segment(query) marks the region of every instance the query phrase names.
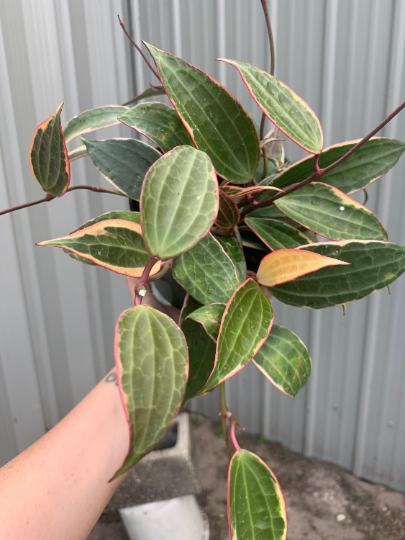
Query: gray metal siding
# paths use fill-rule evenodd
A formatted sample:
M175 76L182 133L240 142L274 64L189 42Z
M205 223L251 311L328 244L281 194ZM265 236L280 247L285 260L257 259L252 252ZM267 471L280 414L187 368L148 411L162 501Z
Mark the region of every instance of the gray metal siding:
M98 0L18 0L0 3L0 208L42 196L29 170L27 154L33 129L65 100L64 120L82 110L108 103L120 103L156 81L137 55L131 54L115 18L118 13L129 19L138 44L142 39L185 58L224 83L259 122L260 114L235 70L214 58L236 58L269 70L269 52L259 0ZM115 319L129 305L124 280L113 273L77 264L58 250L35 248L34 242L64 234L90 217L126 204L115 197L75 192L63 199L1 218L0 321L0 465L33 442L72 408L112 364L112 341ZM403 331L405 286L404 276L391 286L391 296L384 290L347 307L346 318L339 307L319 312L288 307L274 301L276 323L289 327L308 345L313 361L313 373L308 384L293 401L280 393L251 365L227 383L229 407L246 428L308 455L337 463L363 477L405 490L405 336ZM326 145L363 136L403 100L404 93L405 7L404 0L269 0L276 44L276 75L304 98L321 118ZM378 213L392 241L404 244L404 164L401 160L392 173L369 188L369 207ZM72 164L73 183L105 184L92 165L81 161ZM217 418L219 402L216 392L193 402L193 408ZM402 115L383 130L384 135L405 140L405 121ZM131 136L130 130L113 127L101 135ZM287 143L288 159L298 159L303 152Z

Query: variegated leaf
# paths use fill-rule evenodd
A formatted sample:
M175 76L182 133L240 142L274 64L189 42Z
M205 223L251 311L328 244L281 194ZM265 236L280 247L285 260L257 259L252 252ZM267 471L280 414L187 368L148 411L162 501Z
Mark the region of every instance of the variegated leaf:
M205 153L188 146L180 146L161 157L149 170L145 178L142 190L141 203L141 215L144 238L150 254L163 260L175 257L191 249L208 233L216 217L218 210L218 187L216 175L210 159Z
M131 468L163 438L176 416L182 403L188 376L188 354L184 334L172 319L151 307L140 305L123 312L117 322L115 337L115 358L120 392L130 428L131 435L129 452L122 466L113 478L116 478Z
M348 263L334 258L323 256L318 253L304 250L294 249L280 249L269 254L264 257L261 262L257 274L257 279L260 284L270 288L296 279L307 274L329 266L347 265Z
M235 67L241 75L249 91L261 109L271 121L278 128L297 144L310 153L319 154L323 146L323 134L319 120L308 104L304 101L288 87L269 74L252 65L239 61L220 59Z
M65 141L61 125L61 111L63 107L63 102L50 117L38 126L33 136L29 152L31 170L34 176L44 191L54 197L59 197L64 195L68 188L70 183L70 165Z
M232 95L216 81L201 70L164 51L145 43L154 60L167 94L177 111L184 125L199 149L207 153L210 157L218 174L227 180L236 183L245 183L253 178L258 164L260 154L258 137L251 118Z
M144 244L141 227L138 223L121 219L110 219L108 220L101 220L85 228L81 228L67 236L39 243L38 246L54 246L70 251L76 255L117 273L132 277L140 277L144 268L150 257ZM160 269L161 264L159 260L152 269L151 275L156 274Z

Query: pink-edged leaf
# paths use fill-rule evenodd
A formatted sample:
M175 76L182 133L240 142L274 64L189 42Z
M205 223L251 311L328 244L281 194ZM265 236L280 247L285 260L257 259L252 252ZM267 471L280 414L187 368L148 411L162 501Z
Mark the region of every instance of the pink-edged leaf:
M212 340L216 342L218 337L220 326L222 319L226 306L225 304L217 303L200 306L200 307L188 315L187 318L200 323L205 330L208 335Z
M323 133L319 120L307 103L288 87L274 77L256 67L246 63L233 60L219 59L224 62L234 66L239 72L253 98L261 109L271 121L274 124L294 142L310 153L319 155L323 146Z
M165 104L156 102L148 102L137 105L119 117L119 121L132 128L146 137L158 146L164 153L168 152L177 146L185 145L189 145L193 146L193 142L175 110Z
M129 110L127 107L116 105L106 105L85 111L74 117L66 124L63 130L65 138L67 143L77 136L103 128L119 124L117 117L123 114Z
M279 220L256 218L247 217L245 220L246 225L273 251L281 249L292 249L302 245L306 245L313 242L312 241L308 234L300 230L292 225Z
M270 288L270 292L279 300L290 305L315 309L319 309L348 303L365 297L389 285L405 272L405 247L384 241L370 241L348 240L346 241L316 243L298 248L301 251L310 251L320 255L340 260L350 264L343 266L329 266L286 283Z
M246 450L238 450L233 456L229 466L228 477L228 516L231 536L231 540L285 540L287 536L287 517L285 501L277 478L268 466L256 455Z
M295 397L298 392L306 383L311 373L311 360L307 349L298 336L288 329L277 325L273 325L270 334L258 352L252 360L258 368L273 385L285 394L291 397Z
M223 237L219 236L215 238L219 242L226 253L229 256L235 267L238 279L240 284L246 280L247 271L246 262L243 251L242 250L234 239L230 237Z
M316 233L334 240L343 240L350 239L367 240L371 239L386 240L388 236L377 216L367 208L336 188L319 182L313 182L275 201L274 205L288 217Z
M36 244L40 246L52 246L62 248L71 252L76 255L119 274L134 277L140 277L144 268L150 257L144 244L141 227L137 222L121 219L103 219L101 215L87 227L78 230L70 235ZM151 275L155 274L160 270L161 264L159 260L152 269Z
M335 187L347 194L351 194L363 189L386 174L398 161L405 149L405 143L394 139L375 137L368 141L351 156L322 178L322 182ZM283 189L307 179L313 172L313 158L309 156L304 158L285 169L272 183L276 186ZM336 144L324 149L320 155L319 164L320 168L326 168L342 157L361 140L357 140L349 141Z
M149 253L161 259L170 259L190 250L208 233L217 215L219 202L217 177L212 163L207 154L190 146L179 146L164 155L151 166L146 176L142 187L141 202L141 218L144 237Z
M94 164L99 171L109 183L132 199L139 200L143 182L146 174L153 163L157 161L161 156L160 152L151 146L139 140L128 138L118 138L96 141L92 141L82 138L88 152Z
M348 265L349 263L314 253L310 251L305 251L297 249L280 249L269 254L264 257L261 262L257 274L257 279L260 284L268 287L272 287L297 279L297 278L329 266Z
M173 276L178 283L194 298L203 304L218 303L227 303L238 286L239 282L237 270L233 261L221 243L209 232L194 248L178 257L174 259L173 266Z
M31 170L34 176L44 191L54 197L60 197L64 195L68 188L70 183L70 164L64 136L61 124L61 112L64 104L62 102L54 113L46 120L39 125L34 133L29 152Z
M173 320L166 315L148 306L139 305L129 309L121 314L116 325L115 338L115 359L120 393L130 429L130 447L124 463L114 476L116 478L130 469L162 439L177 415L182 404L188 377L188 353L186 341L183 333Z
M225 193L221 190L219 190L219 208L216 220L217 225L223 228L232 228L239 223L240 215L239 210L237 206L230 196Z
M242 369L257 352L269 334L274 318L273 308L269 300L255 281L248 279L236 289L227 305L222 318L217 344L216 362L211 377L202 392L210 390Z
M186 295L180 317L180 326L186 338L189 355L189 375L184 400L185 402L194 397L200 392L205 385L212 371L215 361L216 344L207 334L202 325L188 317L202 306L188 294Z
M177 111L183 123L197 147L209 155L218 174L225 179L234 183L243 184L254 178L260 155L259 140L252 119L235 98L221 85L201 70L164 51L145 43L155 62L158 72L167 94Z

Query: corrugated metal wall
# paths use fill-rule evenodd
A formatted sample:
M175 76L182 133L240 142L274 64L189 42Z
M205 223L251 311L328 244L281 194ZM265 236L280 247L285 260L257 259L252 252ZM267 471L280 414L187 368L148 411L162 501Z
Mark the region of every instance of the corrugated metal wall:
M105 103L120 103L156 80L127 46L116 22L116 14L123 13L139 43L141 38L185 58L223 82L257 118L261 118L235 70L214 60L218 57L236 58L269 70L269 53L259 0L85 0L15 0L0 3L0 108L0 208L42 196L29 171L27 154L33 129L64 100L66 119L82 110ZM35 249L34 242L66 233L86 219L124 204L113 197L75 192L64 199L0 218L1 259L0 270L0 464L5 462L45 432L89 390L112 363L112 338L115 319L128 304L124 281L114 274L75 263L58 250ZM405 490L405 337L403 330L405 286L404 276L391 287L391 297L385 290L348 307L346 318L338 308L316 312L288 307L274 301L276 322L295 330L309 347L313 361L313 374L307 387L293 400L281 395L250 365L227 384L230 409L248 429L283 443L293 450L336 463L365 478ZM328 144L363 136L404 99L405 0L269 0L276 41L276 75L304 98L320 117ZM404 244L404 162L400 162L392 173L370 188L370 208L378 213L392 240ZM104 183L93 167L83 162L73 163L73 183ZM217 418L218 399L215 393L192 403L194 408ZM384 130L385 135L405 140L405 116L398 117ZM286 147L289 159L301 156L295 147ZM113 128L109 133L130 135L128 130Z

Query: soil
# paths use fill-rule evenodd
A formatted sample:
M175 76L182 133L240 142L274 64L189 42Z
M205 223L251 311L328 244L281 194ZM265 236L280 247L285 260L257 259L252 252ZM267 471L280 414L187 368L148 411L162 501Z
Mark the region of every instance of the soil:
M362 481L338 466L305 457L287 450L282 444L268 442L263 438L238 431L237 436L241 446L259 455L270 467L278 478L286 499L288 519L288 540L405 540L405 495L383 486ZM200 505L208 516L210 524L210 540L229 540L229 531L227 523L227 514L226 489L228 461L220 425L194 414L191 418L191 429L193 456L202 490L202 494L198 497ZM123 526L119 523L98 523L88 540L127 540Z

